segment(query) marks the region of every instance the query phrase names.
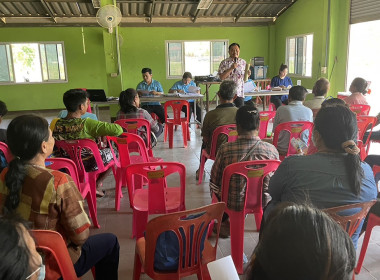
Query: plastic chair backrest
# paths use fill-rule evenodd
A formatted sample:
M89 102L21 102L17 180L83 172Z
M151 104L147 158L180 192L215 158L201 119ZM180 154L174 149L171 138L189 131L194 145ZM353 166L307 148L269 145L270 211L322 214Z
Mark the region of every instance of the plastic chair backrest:
M352 111L359 116L368 116L371 108L370 105L360 104L352 104L354 105L350 105L349 107L351 110Z
M133 133L138 135L142 137L143 133L146 137L146 145L149 150L151 147L151 128L150 123L148 120L144 119L120 119L115 121L115 123L120 125L126 133Z
M231 176L235 174L243 176L246 180L245 208L254 210L262 208L262 195L263 183L264 177L277 169L281 162L282 161L276 160L254 160L250 161L246 161L235 163L229 165L224 169L222 183L222 201L228 204L229 190Z
M223 134L227 136L227 142L233 142L237 140L238 136L236 125L237 124L230 124L228 125L224 125L217 127L214 131L212 135L210 153L210 159L214 159L216 158L217 148L218 139L221 134Z
M132 164L126 167L127 184L134 188L135 184L134 182L136 175L142 176L147 183L148 181L148 202L147 200L149 214L166 213L166 192L167 184L166 177L178 172L180 184L180 193L179 197L180 201L180 205L185 205L186 170L185 165L177 162L149 162L145 163ZM161 169L155 170L157 167L161 167Z
M363 146L367 146L370 140L370 139L372 132L373 129L377 121L377 119L376 117L368 116L361 116L357 115L358 135L358 140L360 140L363 142ZM363 139L364 140L365 131L366 133L369 129L369 134L364 143Z
M275 117L276 113L276 111L263 111L259 113L260 117L259 131L259 135L260 139L266 138L267 137L267 133L268 125L269 121Z
M85 170L82 159L81 154L81 150L86 149L91 150L97 165L98 169L95 173L102 173L108 169L105 167L98 148L97 144L93 140L89 139L80 139L78 140L64 140L56 141L55 144L57 148L62 149L68 153L70 159L74 161L77 167L78 172L80 181L84 183L86 176L87 172Z
M13 159L13 155L11 153L9 148L7 144L3 142L0 142L0 151L2 151L7 162L8 163Z
M169 100L171 101L166 101L164 105L165 115L165 120L166 122L170 122L177 125L181 125L181 121L185 121L189 122L189 116L190 118L189 109L189 102L185 100ZM181 118L181 111L183 106L187 106L186 107L187 112L186 117ZM169 118L168 115L168 108L171 107L173 112L173 118Z
M36 243L36 247L45 251L50 252L55 259L60 269L61 274L63 279L79 279L76 274L72 261L70 257L67 249L66 244L62 237L59 233L55 231L45 230L30 230L31 234L34 238Z
M146 228L145 242L145 273L154 279L164 279L166 274L174 275L178 275L178 279L184 276L190 275L199 272L202 268L202 258L201 249L202 238L208 230L208 226L211 221L217 220L218 224L220 225L223 212L225 208L225 204L221 202L201 207L196 209L178 212L157 217L149 221ZM176 234L179 242L179 262L177 271L154 271L154 259L157 240L161 233L166 231L170 231ZM207 247L213 252L208 252L208 256L215 259L218 242L219 234L217 234L213 246ZM190 219L184 219L184 217L203 213L201 216ZM171 280L176 277L170 277Z
M44 160L47 168L55 170L60 170L64 169L69 176L70 174L70 176L78 187L80 186L80 183L77 168L75 164L71 159L63 158L48 158Z
M368 202L358 203L341 206L325 209L322 210L326 213L342 227L349 235L351 237L355 232L361 223L361 221L365 218L368 213L370 209L375 203L377 201L370 201ZM351 215L345 215L345 211L347 214L347 210L353 210L356 209L361 209L361 210Z
M307 140L307 145L308 147L311 139L314 124L312 122L304 121L294 121L292 122L287 122L277 125L274 132L273 145L277 147L279 135L280 135L281 131L285 131L289 136L289 142L288 147L287 156L295 154L297 154L296 150L291 143L290 139L294 138L296 139L299 138L303 138L301 137L304 131L308 130L309 131L308 142Z
M112 151L115 162L118 167L126 167L131 164L131 157L130 159L131 153L138 152L142 158L144 162L149 162L149 158L147 150L144 141L141 137L136 134L132 133L122 133L119 137L113 136L107 136L107 140ZM118 159L111 143L115 143L118 149L119 156Z

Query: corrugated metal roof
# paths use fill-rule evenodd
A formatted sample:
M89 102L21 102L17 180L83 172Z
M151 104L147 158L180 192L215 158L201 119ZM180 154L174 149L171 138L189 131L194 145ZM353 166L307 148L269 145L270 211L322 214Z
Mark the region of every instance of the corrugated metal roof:
M245 25L269 24L273 22L281 11L291 6L297 0L214 0L208 10L197 10L199 0L117 0L116 5L121 10L122 16L121 26L185 26L223 24L231 24L236 26ZM92 26L97 25L96 17L96 13L98 9L94 8L91 0L0 0L0 26L26 26L24 25L53 26L58 23L61 26Z

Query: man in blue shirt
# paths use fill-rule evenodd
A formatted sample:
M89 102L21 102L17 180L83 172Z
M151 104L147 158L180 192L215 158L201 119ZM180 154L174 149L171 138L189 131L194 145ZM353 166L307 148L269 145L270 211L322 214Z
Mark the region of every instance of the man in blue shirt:
M185 72L183 75L182 80L178 81L173 85L169 91L169 93L173 93L176 92L184 94L191 93L200 93L199 89L195 86L197 85L192 80L192 74L189 72ZM201 109L198 105L194 100L188 100L190 103L190 115L194 113L194 108L196 105L196 118L199 123L201 123ZM182 109L186 116L187 112L185 106Z
M149 68L143 68L141 72L144 80L137 85L136 89L140 96L160 95L164 93L164 91L161 85L158 81L152 79L152 70ZM144 109L150 113L154 113L158 116L160 123L165 123L165 114L164 109L160 102L143 102L140 107Z

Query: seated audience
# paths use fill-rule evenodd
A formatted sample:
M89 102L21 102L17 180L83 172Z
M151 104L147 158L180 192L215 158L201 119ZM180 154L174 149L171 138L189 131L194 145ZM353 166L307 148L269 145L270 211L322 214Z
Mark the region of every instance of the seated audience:
M258 110L253 106L244 106L239 108L236 114L236 122L238 134L238 138L235 142L225 143L219 149L211 171L210 186L211 191L220 201L222 192L222 179L224 169L230 164L244 161L257 160L274 160L279 159L279 154L275 147L271 144L260 140L258 134L260 119ZM231 178L227 208L237 211L243 210L245 201L245 191L246 185L245 179L238 175L235 175ZM270 200L268 193L268 189L269 175L264 179L262 203L264 207ZM223 220L220 237L227 237L229 234L229 222L225 214Z
M29 233L25 222L14 217L0 217L0 256L1 262L0 279L13 280L28 279L32 280L41 279L45 279L45 267L41 257L37 251L34 240Z
M152 70L149 68L143 68L141 72L144 80L137 85L136 89L140 96L159 95L165 93L159 81L152 79ZM158 117L161 123L165 123L165 115L164 108L160 102L143 102L141 105L142 108L146 110L150 113L155 113Z
M236 123L236 113L238 109L234 105L233 101L236 96L237 87L235 82L227 80L221 83L219 90L217 94L221 103L215 109L208 112L205 116L202 126L201 133L202 138L201 155L204 148L209 153L211 148L212 136L213 133L216 128L223 125L234 124ZM228 141L226 135L221 135L218 139L217 146L217 151L220 145ZM196 173L196 180L198 180L199 169Z
M90 113L86 111L81 117L82 119L86 118L90 118L94 120L98 120L96 114ZM58 114L58 118L66 118L68 113L68 111L67 110L63 110ZM89 95L87 91L84 92L86 92L87 102L87 106L90 107L90 102Z
M301 205L287 204L282 204L271 213L260 237L260 239L253 253L246 275L246 280L276 280L280 279L285 280L310 280L333 279L348 280L352 279L353 271L355 267L355 249L347 233L333 220L327 215L320 210Z
M176 92L184 94L190 93L189 88L192 87L196 88L196 84L192 80L192 74L189 72L185 72L183 75L182 80L178 81L173 85L169 91L169 93L173 93ZM196 106L196 119L200 124L201 122L201 109L198 105L194 100L188 100L190 104L190 114L193 114ZM185 114L185 116L187 115L187 111L185 105L182 110ZM200 90L196 90L198 91L192 93L200 93Z
M122 127L117 124L112 124L105 122L97 121L89 118L83 119L81 117L87 110L88 103L87 102L86 92L79 89L74 89L64 92L63 101L68 112L67 117L60 119L54 119L51 124L50 127L53 132L53 135L56 140L88 139L96 141L99 138L106 136L118 136L123 133ZM82 154L82 157L87 159L83 161L86 171L92 171L97 170L96 162L92 154L87 151L86 156ZM101 197L105 194L101 189L103 181L112 169L109 170L101 174L97 180L97 196ZM104 163L107 164L113 159L111 150L108 148L104 148L99 150Z
M303 101L303 105L309 108L313 111L313 117L315 118L316 114L321 107L321 105L325 99L327 92L329 91L330 85L329 81L325 78L320 78L315 84L313 88L312 93L314 94L314 98L310 100Z
M116 119L130 119L136 118L145 119L149 121L151 127L151 131L155 137L159 137L163 131L163 125L152 118L150 114L145 110L140 108L140 101L139 96L136 90L132 88L128 88L127 90L121 92L119 97L119 101L120 109L117 113Z
M300 86L295 86L290 89L289 94L289 104L286 106L281 106L277 109L273 124L273 133L278 125L282 123L294 121L308 121L313 122L313 112L308 108L303 105L307 91L304 87ZM280 132L277 148L281 155L286 155L287 153L289 142L289 134L285 132ZM306 144L308 139L308 133L303 133L301 140Z
M352 94L344 99L344 100L348 105L361 104L368 105L365 95L367 92L368 88L368 84L366 80L362 78L358 77L352 81L349 90Z
M17 213L22 219L30 221L35 229L55 230L62 234L67 243L68 249L78 277L83 275L94 266L97 279L118 279L119 247L116 235L106 233L89 236L90 221L84 211L83 200L74 182L70 176L59 171L52 170L45 168L45 159L51 155L55 142L46 120L36 115L23 115L12 120L8 127L7 134L10 149L14 157L7 168L0 174L0 214ZM49 264L49 270L45 279L59 279L59 270L51 256L47 255L45 259L45 264Z
M280 87L283 89L288 89L292 87L293 86L292 81L287 75L288 73L288 66L283 64L282 63L279 69L279 75L276 76L272 78L271 83L271 88L276 87ZM288 104L288 96L286 95L272 95L270 99L271 102L275 104L276 110L283 104Z
M316 207L321 209L350 204L370 201L376 199L377 189L370 166L366 163L360 161L359 154L360 150L357 146L357 134L358 130L356 116L347 106L339 106L332 107L322 107L318 113L314 122L313 141L318 151L314 155L286 157L271 179L269 185L269 193L272 199L265 212L265 217L278 202L287 201L298 203L309 203ZM361 225L351 238L356 246L361 227Z

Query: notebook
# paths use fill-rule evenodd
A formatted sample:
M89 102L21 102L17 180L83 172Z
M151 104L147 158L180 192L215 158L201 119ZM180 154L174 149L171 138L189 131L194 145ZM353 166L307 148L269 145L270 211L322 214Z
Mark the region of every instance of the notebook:
M87 89L87 93L88 91L90 101L105 102L107 102L107 98L104 90L102 89Z

